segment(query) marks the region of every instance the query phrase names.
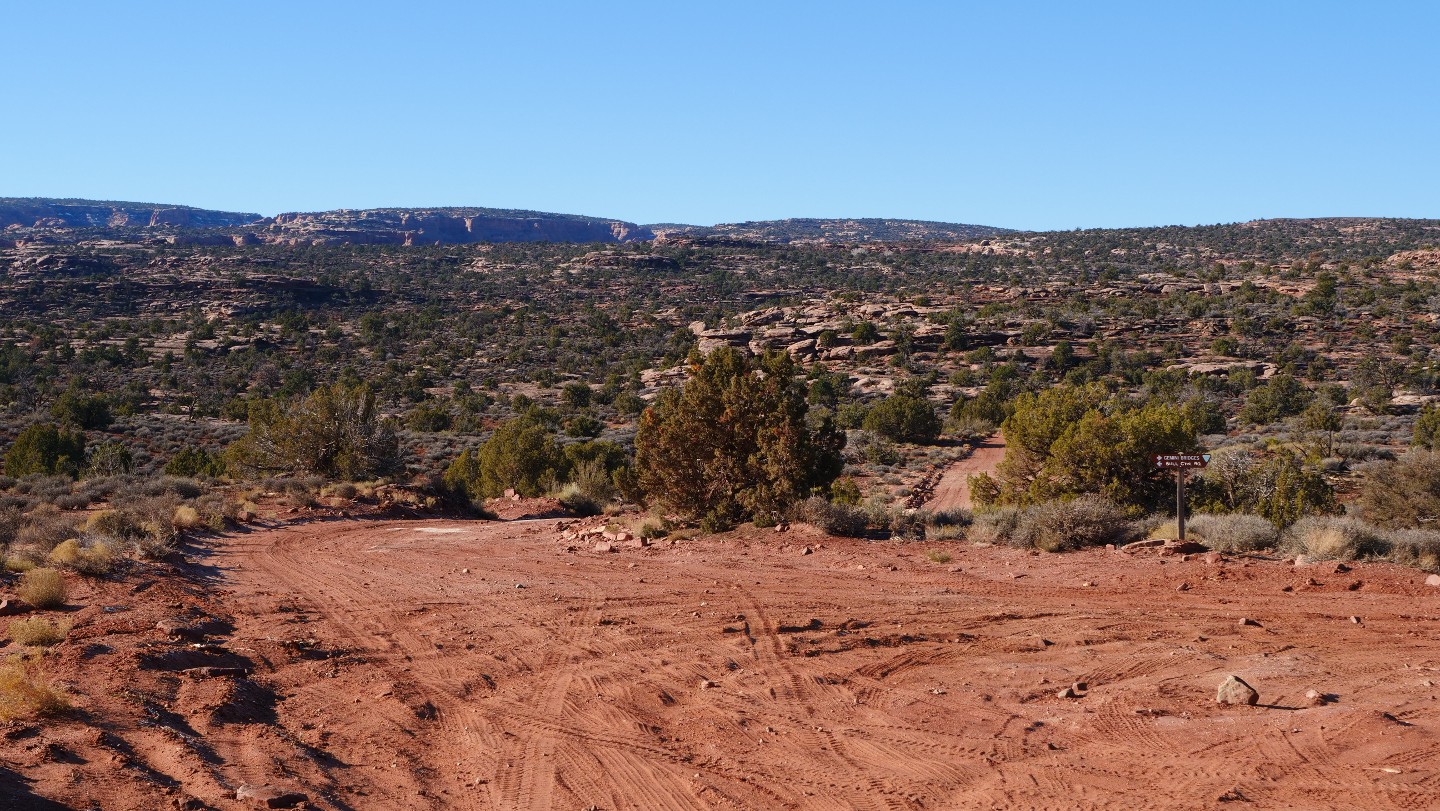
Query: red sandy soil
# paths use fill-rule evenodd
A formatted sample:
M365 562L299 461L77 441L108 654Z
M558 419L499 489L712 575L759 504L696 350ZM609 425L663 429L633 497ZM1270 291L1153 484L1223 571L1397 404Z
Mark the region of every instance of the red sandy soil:
M829 538L804 525L783 533L757 529L606 554L561 535L563 521L347 520L304 523L205 541L181 571L134 595L131 587L158 576L147 570L101 585L77 584L75 630L46 662L75 695L75 716L0 726L0 808L242 808L231 792L243 782L303 790L312 807L330 809L742 809L1196 808L1433 809L1440 789L1440 589L1425 586L1423 573L1386 564L1294 566L1279 560L1091 550L1057 555L956 544L900 544ZM221 653L166 640L157 618L207 616ZM172 670L208 657L243 663L251 677L191 679ZM1231 673L1256 686L1262 706L1217 706L1215 688ZM1056 696L1076 680L1089 683L1081 698ZM1332 699L1313 707L1304 696L1312 687Z
M936 486L933 496L924 506L931 511L954 509L971 509L973 505L968 480L970 476L982 473L993 473L1004 456L1006 447L1003 434L997 433L983 440L966 458L957 461L944 472Z

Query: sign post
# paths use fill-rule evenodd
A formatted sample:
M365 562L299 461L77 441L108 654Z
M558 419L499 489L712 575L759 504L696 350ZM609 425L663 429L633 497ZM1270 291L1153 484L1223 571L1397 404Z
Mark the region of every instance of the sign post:
M1185 511L1184 488L1187 469L1204 469L1212 456L1208 454L1157 454L1151 458L1158 469L1176 469L1176 501L1178 540L1185 541Z

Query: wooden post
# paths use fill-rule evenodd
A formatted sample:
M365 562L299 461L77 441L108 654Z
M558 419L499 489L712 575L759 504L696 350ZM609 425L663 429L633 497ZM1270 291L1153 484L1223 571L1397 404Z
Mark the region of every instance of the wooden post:
M1177 475L1176 501L1177 515L1178 540L1182 543L1185 539L1185 515L1184 486L1186 471L1184 468L1177 468Z

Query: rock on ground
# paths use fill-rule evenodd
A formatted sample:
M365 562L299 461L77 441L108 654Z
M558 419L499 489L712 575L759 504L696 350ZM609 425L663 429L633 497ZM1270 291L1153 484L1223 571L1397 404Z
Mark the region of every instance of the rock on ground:
M1231 675L1218 687L1216 701L1221 704L1240 705L1254 705L1258 702L1259 694L1251 686L1238 676Z

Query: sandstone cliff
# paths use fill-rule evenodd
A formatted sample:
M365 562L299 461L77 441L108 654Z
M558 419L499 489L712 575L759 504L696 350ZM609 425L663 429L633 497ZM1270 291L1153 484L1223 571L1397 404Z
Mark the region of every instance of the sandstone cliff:
M255 232L260 241L284 244L381 244L408 245L504 242L620 243L653 239L653 233L635 224L616 220L523 211L463 208L439 209L392 209L344 210L310 213L285 213L255 224Z

